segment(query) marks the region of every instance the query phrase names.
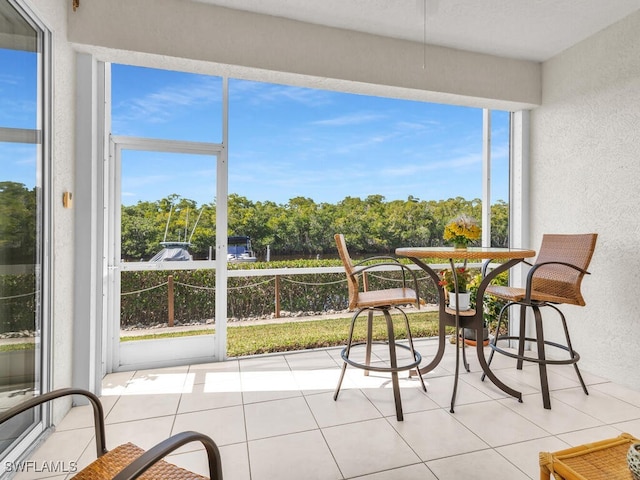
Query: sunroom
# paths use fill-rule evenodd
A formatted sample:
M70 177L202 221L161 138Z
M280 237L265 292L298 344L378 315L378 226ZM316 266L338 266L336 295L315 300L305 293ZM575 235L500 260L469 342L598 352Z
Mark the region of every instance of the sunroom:
M586 430L596 439L614 434L617 426L640 437L640 375L636 359L640 351L632 297L618 298L620 285L635 286L640 279L640 264L634 246L640 238L634 194L640 186L640 8L635 0L621 0L600 5L598 2L565 1L524 6L507 1L323 2L321 6L302 2L221 0L0 0L0 49L27 54L33 107L25 106L25 119L14 115L16 98L0 98L0 162L9 166L21 163L20 175L0 179L9 183L29 178L23 182L38 195L35 244L30 251L32 260L18 260L17 248L4 237L3 274L35 273L36 348L21 356L22 368L36 371L27 390L42 393L71 385L102 394L106 402L121 403L117 425L134 420L140 406L113 394L114 390L140 387L133 372L158 366L184 386L190 372L197 377L198 365L212 365L211 371L243 370L238 361L226 359L225 324L219 325L209 344L187 347L202 350L189 361L145 363L136 354L122 354L110 322L118 305L111 301L118 290L118 247L114 246L114 218L121 187L114 180L118 165L110 161L126 150L186 151L210 157L216 169L216 206L224 212L228 193L227 85L236 79L510 112L510 246L537 249L544 233L598 233L598 242L585 286L586 308L567 310L574 347L582 356L580 366L588 372L596 391L629 409L627 416L602 419L587 404L579 411L598 420L504 441L485 439L490 454L518 463L508 455L509 445L536 440L530 447L535 462L538 450L558 450L567 444L587 442ZM220 130L216 141L197 144L112 136L108 105L112 63L219 77L221 85ZM341 458L336 424L328 424L327 432L315 411L315 426L294 428L285 432L314 432L313 442L328 443L327 458L333 458L327 478L353 478L378 473L379 478L403 478L395 468L447 478L444 458L455 458L453 451L421 453L412 445L416 460L406 452L407 461L368 469L355 466ZM2 432L3 466L25 458L50 427L70 420L70 402L56 402L53 409ZM246 432L224 439L234 468L224 467L229 478L268 478L268 470L251 469L262 461L258 444L269 436L246 420ZM216 270L216 318L226 318L226 261L221 254L209 265ZM305 359L247 360L257 371L285 368L303 377ZM217 219L217 250L226 248L227 220L224 214ZM310 352L320 371L334 357L333 353ZM260 416L259 401L231 402L244 407L244 414ZM245 396L264 401L266 393L256 382ZM3 65L0 81L14 83L9 63ZM279 394L270 399L295 403L299 397ZM473 456L484 449L473 445L459 453ZM58 459L77 462L84 450ZM1 390L13 393L11 372ZM319 385L310 389L333 389L319 376ZM372 436L379 422L367 417ZM120 361L124 355L134 355L129 366ZM0 315L10 314L0 303ZM165 418L178 413L178 404ZM13 162L19 155L30 161ZM547 332L553 339L561 330Z

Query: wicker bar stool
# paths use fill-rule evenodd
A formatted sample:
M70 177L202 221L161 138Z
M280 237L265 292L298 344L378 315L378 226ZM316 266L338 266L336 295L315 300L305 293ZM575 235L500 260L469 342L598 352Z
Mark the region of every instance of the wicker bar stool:
M201 442L207 452L210 480L222 480L221 460L218 448L212 439L201 433L189 431L174 435L146 451L129 442L108 451L106 447L104 413L102 405L98 397L87 390L67 388L53 391L30 399L15 406L0 414L0 425L20 414L40 405L58 398L71 395L81 395L89 400L93 408L97 459L75 475L73 479L90 480L123 480L139 478L146 480L206 480L206 477L191 472L162 460L163 457L187 443Z
M403 416L398 376L398 372L417 368L421 361L421 354L414 349L413 341L407 316L399 306L403 305L414 304L419 308L421 302L418 293L417 280L413 271L393 257L383 256L371 257L356 265L352 263L343 234L335 234L335 239L338 251L347 275L349 294L349 310L355 310L351 323L347 345L342 351L341 356L344 361L339 381L333 399L337 400L343 379L348 365L365 370L365 376L370 371L391 373L397 421L403 421ZM368 291L368 282L364 281L364 291L360 291L358 275L366 271L381 266L392 266L400 268L403 272L403 288L398 288ZM371 348L373 343L381 343L372 341L374 311L379 311L383 313L387 328L387 341L382 343L388 344L390 366L377 366L371 365ZM389 312L393 307L403 314L407 332L408 346L395 341L392 317ZM359 315L366 311L368 315L367 342L353 342L353 335L356 321ZM365 363L360 363L349 358L352 348L360 345L365 345ZM411 360L407 363L398 366L396 348L407 349L411 354ZM404 275L408 271L412 276L414 288L407 288ZM422 376L418 375L422 387L425 392L426 388Z
M586 304L580 290L582 280L590 263L596 244L597 234L545 234L543 238L537 260L528 273L525 289L493 285L487 286L486 293L505 300L509 302L501 309L494 338L490 345L492 350L488 361L490 365L495 352L517 359L517 369L522 369L524 361L538 363L544 408L551 409L546 365L573 364L584 393L588 395L588 391L577 366L580 356L572 347L565 316L556 305L567 304L582 306ZM541 311L542 307L548 307L557 312L561 320L567 345L545 340ZM506 311L513 305L520 305L519 336L498 335ZM531 308L534 313L536 338L526 337L526 308ZM545 345L560 349L569 353L569 359L548 359L545 352ZM505 350L496 344L502 340L518 340L518 353L513 353ZM536 342L537 348L537 357L525 356L525 341Z

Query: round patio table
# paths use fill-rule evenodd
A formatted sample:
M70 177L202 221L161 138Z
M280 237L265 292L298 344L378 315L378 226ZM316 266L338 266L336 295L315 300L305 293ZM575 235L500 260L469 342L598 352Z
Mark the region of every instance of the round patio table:
M439 296L439 344L437 354L429 364L418 370L418 374L422 375L436 368L444 355L446 338L445 331L445 326L454 326L456 343L456 362L453 391L450 410L453 414L458 383L460 356L460 350L463 350L463 359L466 370L470 371L465 357L464 348L458 348L460 340L459 333L461 328L473 329L475 333L477 354L479 363L486 376L501 390L522 402L522 393L506 385L496 377L489 367L484 356L483 333L484 324L482 308L460 311L457 306L454 310L445 305L445 292L443 287L439 285L440 278L436 272L427 264L423 260L428 258L448 260L452 270L456 269L456 261L484 260L482 270L483 278L478 288L476 300L483 299L486 288L496 276L528 258L535 256L535 251L527 249L483 247L470 247L466 249L458 249L451 247L398 247L395 252L397 256L408 258L422 269L434 280ZM488 272L489 264L497 259L505 262Z

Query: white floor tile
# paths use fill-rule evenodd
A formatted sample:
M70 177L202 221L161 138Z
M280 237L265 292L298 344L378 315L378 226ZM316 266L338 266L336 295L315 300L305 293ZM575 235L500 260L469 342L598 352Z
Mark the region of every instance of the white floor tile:
M640 406L640 391L636 391L624 386L615 384L610 382L606 382L591 386L588 390L595 390L607 394L620 400L636 406Z
M226 480L251 480L250 468L247 443L241 443L219 447L222 461L223 478Z
M437 480L437 478L428 468L425 464L419 463L411 466L397 468L373 474L357 477L357 480Z
M324 369L310 369L294 370L292 374L299 390L305 395L310 395L327 392L333 392L337 385L340 374L340 368L336 367Z
M540 478L540 471L539 452L553 452L569 448L570 446L556 437L551 436L524 442L522 442L498 448L495 450L532 479L536 479Z
M455 412L455 418L492 447L502 446L507 444L531 440L548 436L549 433L504 405L500 402L490 401L486 402L457 406Z
M180 431L195 430L211 436L220 448L225 480L248 480L300 478L386 480L444 480L464 478L500 480L538 479L538 452L557 450L614 437L625 431L640 438L640 393L583 371L591 395L586 396L578 385L573 366L549 366L553 409L542 408L537 366L526 365L524 371L516 371L515 360L497 354L491 368L502 381L524 394L524 404L499 391L489 380L481 382L475 348L466 348L472 372L461 371L454 415L449 413L455 362L455 347L447 343L445 356L438 367L424 376L429 392L423 393L417 378L409 379L406 371L399 376L405 421L396 421L390 375L373 372L366 377L360 369L349 367L337 402L332 399L341 368L340 348L253 357L225 362L106 375L102 398L106 415L108 448L130 441L146 449ZM73 407L46 442L29 458L37 465L47 461L76 461L81 468L96 458L91 407ZM167 460L206 475L206 459L199 443L182 447ZM435 339L417 339L416 346L428 363L438 350ZM65 478L54 472L32 472L17 475L16 479ZM375 363L388 356L386 347L376 346Z
M427 396L442 408L450 408L454 385L454 377L450 374L449 376L433 378L425 380L427 388ZM459 379L455 403L456 406L473 403L489 401L490 397L484 393ZM476 374L462 374L460 375L477 375Z
M552 402L552 409L544 409L538 394L528 395L523 397L523 403L515 402L507 400L500 401L501 404L509 408L551 434L558 434L602 426L603 422L568 405L562 402Z
M130 442L145 450L149 449L164 440L170 436L172 425L174 421L174 415L138 420L132 420L125 422L106 425L106 433L107 448L110 450L124 443Z
M563 434L557 436L557 438L566 443L571 447L577 446L602 440L614 438L620 435L623 431L619 430L613 426L608 425L599 427L571 432Z
M378 419L358 423L326 428L323 433L331 451L342 473L346 478L378 472L419 463L419 458L385 419Z
M292 371L316 370L335 369L340 366L339 365L327 350L320 350L301 353L293 353L286 356L285 359Z
M476 435L457 421L456 417L442 409L408 414L403 422L396 422L394 427L409 445L420 457L424 461L461 454L489 448L489 446Z
M239 371L239 360L227 360L227 361L193 365L189 366L188 373L193 375L194 384L204 383L212 376L219 373L226 374L232 374L236 375Z
M458 480L462 479L485 480L531 480L528 476L503 457L493 450L486 450L427 462L427 466L433 471L439 480Z
M240 443L232 445L219 446L222 466L222 472L224 480L250 480L249 462L248 460L247 447L245 443ZM169 455L165 460L187 470L204 476L209 477L208 457L203 447L196 450L183 453Z
M239 366L240 372L269 372L269 373L285 371L290 371L290 367L285 358L284 355L267 355L263 356L248 357L239 360Z
M275 370L271 371L267 370L257 371L241 371L240 376L243 394L243 400L245 404L250 403L255 403L279 399L298 397L303 395L292 372L288 370Z
M244 406L245 410L246 428L248 440L252 440L280 435L282 435L310 430L319 428L305 400L302 396L296 398L277 400L267 402L253 403Z
M43 471L50 467L43 468L35 465L33 466L18 467L22 469L16 475L13 479L16 480L29 480L36 479L59 480L64 480L68 478L71 473L67 473L60 475ZM32 468L31 472L25 470L23 469Z
M132 371L127 372L120 372L108 374L103 378L102 385L102 397L111 396L118 396L122 394L133 377L136 372Z
M176 415L171 433L174 434L185 431L197 431L209 436L215 441L218 446L222 446L246 441L246 430L242 405L180 414ZM198 446L198 444L182 447L181 451L192 450Z
M170 415L176 415L180 398L180 394L144 394L142 393L135 395L124 395L118 398L117 402L106 416L106 423L109 424Z
M28 462L12 465L12 469L20 468L21 472L14 478L22 480L26 480L46 478L60 478L60 472L73 472L76 468L76 463L84 450L92 441L94 433L93 428L82 428L74 430L53 433L32 455ZM6 472L7 465L2 464L2 472Z
M209 469L206 451L202 447L195 450L182 453L172 454L166 457L165 460L170 463L194 473L209 477Z
M188 374L188 366L171 368L143 371L138 371L128 383L121 395L154 394L179 394L189 389L194 382L195 374Z
M640 419L635 419L637 420L632 420L624 422L613 424L612 426L617 429L624 433L628 433L636 438L640 439Z
M420 382L416 377L409 380L405 379L401 384L401 402L403 414L439 408L437 404L422 390ZM384 416L396 418L396 409L392 386L387 386L387 388L381 389L362 389L364 393Z
M572 388L551 393L551 398L552 408L555 401L561 401L570 405L589 415L590 415L605 423L616 423L640 418L640 408L627 402L618 399L610 395L601 392L595 389L591 389L589 395L585 395L581 388Z
M305 398L318 424L321 428L373 419L383 416L367 397L360 390L352 389L348 389L341 392L335 402L333 398L333 392L324 394L313 395Z
M90 405L73 406L71 409L56 428L57 431L72 430L70 429L94 427L94 420L93 407ZM104 397L100 398L105 417L108 414L117 401L118 397L113 396L111 397Z
M251 441L248 444L252 480L296 480L300 479L311 480L340 480L342 476L320 432L316 430Z
M517 384L530 386L530 390L528 392L524 386L518 389L524 393L529 393L533 390L541 392L540 376L538 367L526 364L522 370L515 369L517 368L500 370L497 374L505 383L511 386ZM549 390L552 391L576 387L580 385L578 380L575 374L572 378L556 373L553 368L548 368L547 374L548 378Z
M591 385L595 385L603 383L609 383L609 380L599 376L590 373L582 368L581 363L577 363L584 381L587 386ZM571 379L577 379L575 369L573 365L554 365L549 367L553 369L553 371L559 374L567 377Z
M215 380L211 379L203 383L196 384L191 392L181 394L177 414L184 413L238 405L242 405L242 395L238 375L235 379L223 380Z

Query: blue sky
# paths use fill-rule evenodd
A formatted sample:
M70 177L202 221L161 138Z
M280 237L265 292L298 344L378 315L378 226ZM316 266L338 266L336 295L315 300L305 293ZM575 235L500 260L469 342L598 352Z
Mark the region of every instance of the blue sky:
M0 127L19 129L36 129L37 88L36 80L37 56L32 52L0 49ZM36 178L35 172L37 149L33 144L25 144L9 142L5 143L0 141L0 181L9 181L21 183L31 189L35 186Z
M410 195L427 200L460 196L471 199L481 197L482 156L481 151L482 111L477 109L350 94L241 80L229 79L229 191L256 201L273 201L282 205L297 196L310 197L316 202L337 202L348 196L382 195L388 200L405 199ZM113 65L113 129L115 134L209 142L221 142L221 78ZM128 152L123 164L123 202L130 205L140 200L154 200L173 193L195 200L200 204L211 202L215 197L215 167L212 158ZM507 199L508 115L498 111L493 118L494 199Z
M410 195L425 200L437 200L460 196L470 199L481 197L482 156L481 151L482 113L480 109L424 103L230 79L229 84L229 191L256 201L273 201L282 205L297 196L310 197L316 202L337 202L348 196L383 195L386 200L405 199ZM120 65L112 65L112 112L113 134L121 135L219 143L222 139L222 79L214 77ZM122 202L127 205L160 199L174 193L202 204L215 201L215 161L213 157L124 151L122 171ZM0 126L29 129L27 111L35 112L35 104L21 92L20 78L5 76L0 66ZM493 112L493 201L507 198L508 116L506 112ZM34 153L30 145L0 144L2 170L8 165L9 179L33 185L33 168L24 168ZM25 78L30 78L29 66L25 65Z

